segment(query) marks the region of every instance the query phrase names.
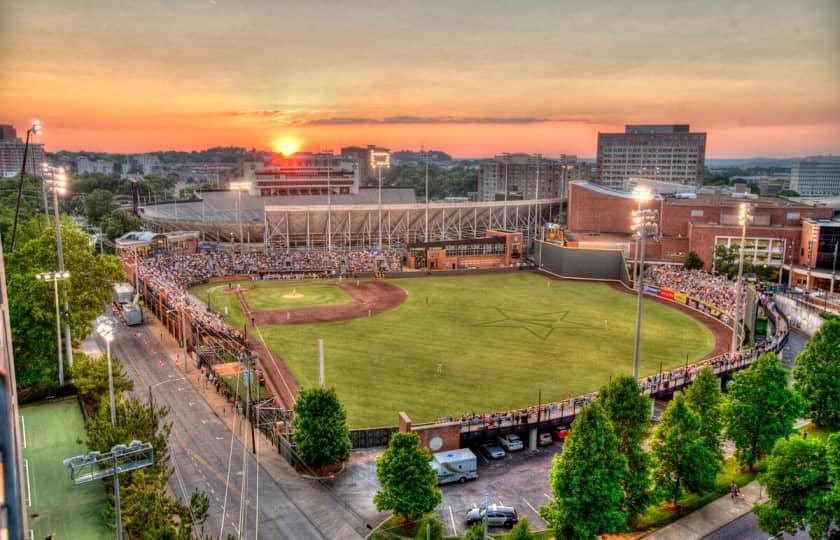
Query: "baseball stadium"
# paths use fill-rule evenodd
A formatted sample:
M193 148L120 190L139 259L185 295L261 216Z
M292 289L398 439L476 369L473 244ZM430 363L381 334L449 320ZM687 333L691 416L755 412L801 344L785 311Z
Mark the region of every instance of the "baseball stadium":
M255 360L260 379L281 408L291 408L299 389L324 383L335 388L346 408L351 428L376 428L410 421L418 425L454 423L460 431L532 414L563 421L613 376L633 373L637 300L632 267L621 250L567 248L558 240L553 222L561 209L562 199L420 204L405 190L360 190L356 193L267 195L251 186L248 192L206 193L201 201L140 208L148 233L130 234L117 242L117 250L143 301L207 370L242 361L244 352ZM723 278L669 264L645 269L639 359L641 387L651 394L674 390L687 383L700 366L710 363L720 374L745 366L753 356L729 352L737 297L734 285ZM774 348L783 340L782 322L776 311L760 311L757 296L746 294L743 338L752 339L757 313L770 319L768 334Z

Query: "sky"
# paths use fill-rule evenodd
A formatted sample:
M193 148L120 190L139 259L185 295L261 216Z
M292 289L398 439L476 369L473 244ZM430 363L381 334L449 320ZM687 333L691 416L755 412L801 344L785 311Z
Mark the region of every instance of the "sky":
M268 149L338 150L342 146L375 144L397 149L439 148L461 158L516 151L595 156L598 132L622 131L625 123L690 123L693 130L707 132L707 157L777 157L840 152L840 4L837 0L563 1L385 0L381 1L185 0L0 0L0 123L12 123L22 132L34 117L43 122L46 149L134 152L169 149L191 150L217 146L241 146Z

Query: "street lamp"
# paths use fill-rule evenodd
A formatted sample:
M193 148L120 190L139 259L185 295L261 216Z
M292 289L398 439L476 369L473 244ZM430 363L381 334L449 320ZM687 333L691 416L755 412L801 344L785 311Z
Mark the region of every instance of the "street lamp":
M735 325L733 329L731 345L730 349L733 354L740 349L742 322L742 309L741 302L743 284L742 281L744 258L745 241L747 225L753 218L751 206L747 203L741 203L739 206L739 224L741 227L741 237L739 253L739 262L736 286L735 311Z
M67 191L67 177L64 168L50 168L44 179L45 186L52 189L55 223L58 269L61 273L65 270L62 237L60 222L60 214L58 200L59 195L64 196ZM64 325L65 351L69 368L73 366L72 347L69 319L69 307L66 288L63 293L63 309L66 316Z
M64 384L64 376L62 356L61 328L58 287L58 282L69 279L70 273L62 270L57 272L48 272L40 273L35 276L37 280L54 283L55 306L56 322L57 356L59 379L60 386Z
M633 227L639 239L640 250L636 257L639 259L637 275L637 298L636 321L633 370L634 378L638 379L640 375L640 351L642 308L642 302L644 290L643 284L645 237L650 229L655 229L657 223L658 211L654 209L642 209L642 203L652 200L653 196L651 191L645 187L639 186L633 190L633 196L638 204L638 209L633 212Z
M390 167L390 154L385 151L371 150L370 155L370 165L377 170L378 176L378 246L380 253L382 250L382 170Z
M114 323L112 319L105 317L100 317L95 321L96 325L96 331L103 339L106 343L106 347L108 374L110 413L112 425L116 427L116 418L115 401L113 380L111 355L110 350L110 344L114 337Z
M16 201L15 213L10 250L13 251L15 247L17 226L19 220L20 206L22 197L25 171L28 154L28 150L31 134L42 135L42 126L40 120L36 119L32 121L32 125L27 129L26 134L23 157L19 179Z
M113 477L115 512L115 538L119 540L123 539L119 483L119 474L151 466L154 462L154 450L151 443L134 440L127 445L121 444L113 446L109 452L92 451L85 455L80 455L63 460L64 466L70 469L72 482L77 485L100 480L109 477Z
M237 191L237 217L239 229L240 252L243 252L243 228L241 216L241 192L250 190L251 186L251 182L243 181L236 181L234 182L230 182L230 189Z

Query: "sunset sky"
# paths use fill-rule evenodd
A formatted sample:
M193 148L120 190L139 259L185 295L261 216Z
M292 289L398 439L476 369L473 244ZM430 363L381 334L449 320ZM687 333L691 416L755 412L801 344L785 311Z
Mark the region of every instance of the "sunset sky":
M22 132L33 117L43 120L46 150L89 150L127 152L233 145L270 149L290 140L309 150L336 149L344 145L380 144L394 149L427 147L447 151L459 157L479 157L509 150L594 156L598 131L622 131L624 123L687 123L708 134L707 157L787 156L840 152L840 2L833 0L545 2L509 1L431 1L133 0L0 0L0 123L12 123Z

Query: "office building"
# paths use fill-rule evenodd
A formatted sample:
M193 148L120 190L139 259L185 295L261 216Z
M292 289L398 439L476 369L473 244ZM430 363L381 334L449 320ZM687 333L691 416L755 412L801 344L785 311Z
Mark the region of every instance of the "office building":
M0 176L5 178L17 176L20 172L23 164L25 143L17 137L15 128L10 125L0 125ZM34 176L39 175L41 167L45 160L44 145L30 142L27 154L26 173Z
M355 159L338 156L331 153L320 153L300 152L289 156L279 155L268 164L248 162L244 164L244 180L251 183L251 194L261 196L282 196L325 195L329 192L334 195L355 194L359 192L360 181L358 164Z
M84 156L80 156L76 161L76 173L79 175L93 173L98 173L108 175L114 174L114 162L107 160L92 160Z
M349 147L343 147L341 150L341 158L348 160L354 160L357 164L361 180L377 178L377 173L375 169L375 165L380 164L385 164L390 165L390 153L389 149L372 145L364 147L353 146Z
M691 132L687 123L676 125L627 125L624 133L598 133L597 169L598 183L619 190L627 189L626 183L632 177L682 184L702 185L704 170L706 139L706 133Z
M479 163L476 201L511 200L525 200L537 198L548 198L565 197L569 181L584 173L575 156L564 155L559 159L551 159L536 155L518 153L499 155ZM504 196L507 188L507 197Z
M840 156L812 156L804 158L795 159L792 164L790 183L790 189L804 196L833 196L840 195Z

